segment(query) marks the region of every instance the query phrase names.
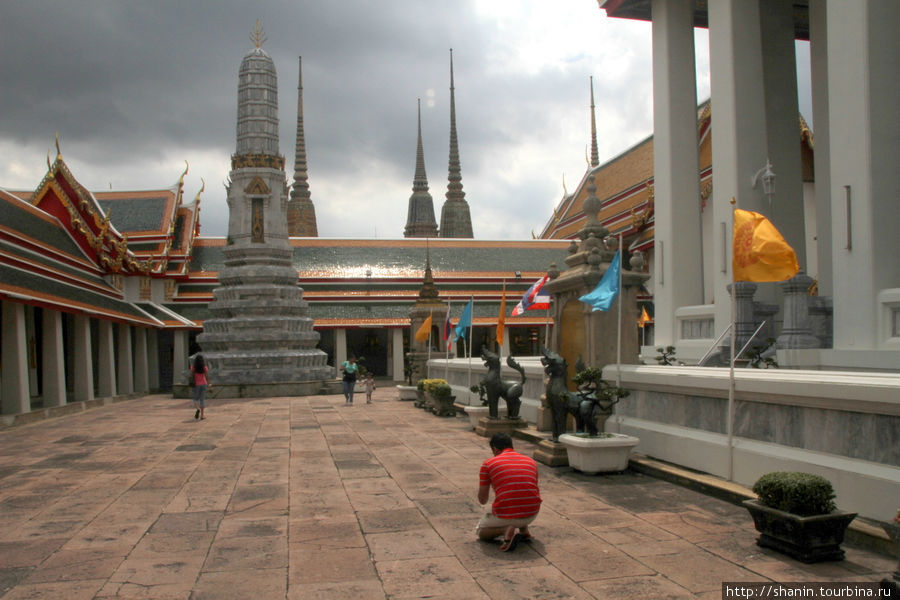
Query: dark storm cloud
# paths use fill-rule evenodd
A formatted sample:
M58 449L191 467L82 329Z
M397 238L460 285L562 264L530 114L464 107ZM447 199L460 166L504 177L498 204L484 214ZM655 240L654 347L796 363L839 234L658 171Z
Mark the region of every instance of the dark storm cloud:
M172 1L100 0L4 0L0 13L0 144L42 152L59 132L65 158L80 165L74 174L89 186L114 180L122 189L171 185L187 160L192 164L191 177L205 177L208 183L203 212L204 233L224 234L224 191L213 179L226 174L235 139L237 72L242 57L253 47L248 36L258 18L268 39L263 47L272 57L278 70L281 148L287 159L288 179L292 175L296 117L297 57L303 55L304 118L311 187L322 233L344 200L359 193L387 208L392 222L380 226L379 235L401 236L415 166L416 98L422 98L422 123L426 165L437 218L446 191L449 132L449 48L454 47L457 120L464 186L474 219L485 219L497 227L493 214L507 212L510 231L491 230L489 235L527 236L530 229L539 229L557 198L559 173L530 172L506 187L479 185L476 178L503 181L508 164L498 154L557 141L574 110L588 144L589 120L587 70L545 66L531 71L502 68L504 60L515 61L517 49L501 47L505 35L491 19L479 18L473 2L266 0L250 3L237 0ZM597 87L598 104L610 109L598 118L628 117L649 105L647 100L624 103L602 85ZM570 150L579 166L581 142ZM332 235L354 235L354 230L332 230ZM633 93L646 95L646 87L631 86ZM581 172L569 173L570 182L580 178ZM21 185L36 185L40 174Z

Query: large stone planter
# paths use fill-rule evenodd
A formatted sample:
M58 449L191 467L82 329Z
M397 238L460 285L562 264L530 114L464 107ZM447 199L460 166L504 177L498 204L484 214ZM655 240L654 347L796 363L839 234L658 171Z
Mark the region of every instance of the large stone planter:
M455 396L437 397L434 396L428 392L426 392L426 404L435 415L443 417L454 417L456 414L454 403L455 403Z
M480 405L474 406L464 406L464 410L468 416L472 427L474 430L476 428L481 418L489 416L489 407L485 405ZM498 407L498 414L501 419L506 419L508 412L506 406Z
M638 438L622 434L610 433L605 433L601 436L592 437L569 434L563 434L559 436L559 443L563 444L566 448L569 466L582 472L590 475L603 472L615 472L624 471L628 466L629 457L632 450L639 442Z
M751 514L756 528L761 534L757 541L757 545L776 550L805 563L844 560L844 551L840 548L846 529L857 514L836 510L827 514L804 517L765 506L755 500L744 500L743 505Z
M418 396L418 391L416 386L397 385L396 387L398 391L399 399L403 401L413 401L417 400Z

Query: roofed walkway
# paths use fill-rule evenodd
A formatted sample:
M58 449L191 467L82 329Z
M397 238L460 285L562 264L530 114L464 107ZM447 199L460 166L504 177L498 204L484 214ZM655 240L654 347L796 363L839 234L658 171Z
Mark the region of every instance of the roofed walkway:
M567 468L540 467L544 505L532 529L536 540L508 555L474 537L473 528L481 509L476 500L478 466L489 454L486 439L474 435L465 418L438 418L397 399L395 387L377 389L372 406L359 394L353 407L345 407L341 396L210 402L205 421L195 421L189 402L155 395L0 432L0 596L5 600L28 598L276 599L475 598L583 599L598 598L721 598L721 581L879 581L894 569L895 560L849 547L845 562L805 565L756 546L752 521L744 509L653 478L634 474L583 476ZM530 455L535 447L517 439L516 448Z

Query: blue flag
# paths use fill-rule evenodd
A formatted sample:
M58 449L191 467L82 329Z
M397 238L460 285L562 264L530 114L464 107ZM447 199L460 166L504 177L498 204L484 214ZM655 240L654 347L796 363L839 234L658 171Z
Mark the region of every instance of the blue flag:
M592 311L606 311L610 309L614 300L619 292L619 275L620 269L621 249L615 255L609 267L594 290L578 299L581 301L589 304L593 307Z
M467 329L471 326L472 322L473 301L471 298L469 302L465 307L455 329L455 333L457 338L465 339L467 335Z

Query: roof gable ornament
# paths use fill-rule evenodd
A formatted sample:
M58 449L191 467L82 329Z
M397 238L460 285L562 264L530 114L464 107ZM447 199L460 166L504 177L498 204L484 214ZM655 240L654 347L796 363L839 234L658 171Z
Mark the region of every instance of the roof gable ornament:
M270 193L270 189L262 179L257 175L250 183L244 191L248 194L255 195L267 195Z

